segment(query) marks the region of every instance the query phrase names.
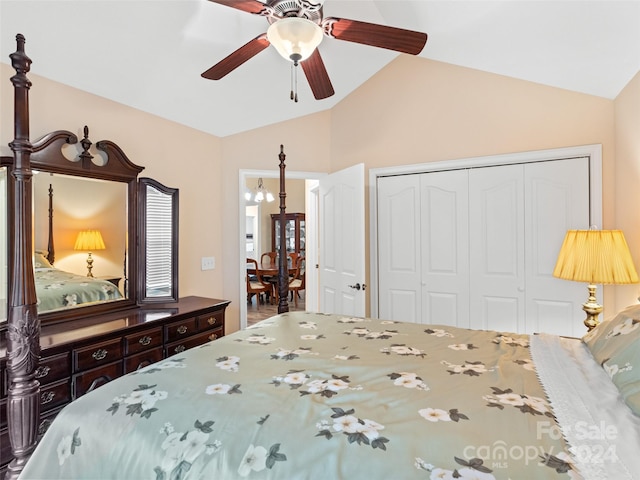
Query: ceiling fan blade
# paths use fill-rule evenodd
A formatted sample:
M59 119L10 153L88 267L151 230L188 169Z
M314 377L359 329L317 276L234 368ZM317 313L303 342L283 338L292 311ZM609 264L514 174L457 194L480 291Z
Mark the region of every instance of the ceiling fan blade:
M327 36L341 40L358 43L401 52L414 55L420 54L427 40L427 34L423 33L399 28L346 19L331 17L327 17L322 21L322 25L324 32Z
M270 7L256 0L208 0L214 3L220 4L253 14L271 17L275 16L275 11Z
M201 74L201 77L212 80L218 80L226 75L259 53L270 45L265 32L250 41Z
M317 48L316 48L310 57L300 63L313 93L315 98L319 100L330 97L335 93L321 56Z

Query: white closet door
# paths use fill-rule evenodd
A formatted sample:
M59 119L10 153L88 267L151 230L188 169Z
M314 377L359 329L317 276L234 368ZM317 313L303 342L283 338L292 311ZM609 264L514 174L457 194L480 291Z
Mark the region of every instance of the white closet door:
M420 218L422 254L422 297L423 313L421 321L427 323L450 325L466 328L470 327L469 306L469 251L468 247L469 227L468 202L469 204L468 175L467 170L457 170L421 174L421 214Z
M587 228L589 224L589 158L570 159L378 178L378 218L379 318L522 333L544 332L574 336L582 335L584 314L580 306L586 299L586 285L557 279L551 275L567 229Z
M523 164L472 169L469 173L469 201L470 305L471 328L505 331L522 331L524 327L525 272L524 263L524 211Z
M421 287L420 196L420 175L402 175L404 176L384 177L378 179L378 245L379 267L379 318L383 319L413 322L418 323L422 322Z
M525 333L542 332L573 336L580 336L585 333L582 323L585 317L581 304L587 299L586 284L557 279L552 274L566 231L570 229L585 229L589 227L589 159L585 157L555 161L527 164L524 171L525 177L526 247L525 251L526 291L526 324L524 329Z

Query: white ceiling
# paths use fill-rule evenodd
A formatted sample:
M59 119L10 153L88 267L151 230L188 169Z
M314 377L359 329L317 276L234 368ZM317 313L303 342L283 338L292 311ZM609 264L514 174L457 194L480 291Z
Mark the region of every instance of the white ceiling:
M290 102L290 65L270 47L218 82L204 79L199 74L268 28L266 19L204 0L0 0L0 61L10 63L7 56L15 50L15 33L23 33L27 40L26 51L33 61L31 72L221 137L327 109L328 110L396 57L397 53L325 37L319 48L337 94L320 102L314 99L301 70L298 83L299 103ZM325 0L324 15L378 23L426 32L429 36L422 57L612 99L640 69L640 0L565 1L403 0Z

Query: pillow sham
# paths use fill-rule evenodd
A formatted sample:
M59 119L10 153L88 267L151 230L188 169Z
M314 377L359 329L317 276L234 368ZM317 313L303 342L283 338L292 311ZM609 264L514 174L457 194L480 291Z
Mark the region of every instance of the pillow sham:
M613 319L603 322L582 337L583 342L585 343L598 363L602 365L604 361L611 358L617 353L634 343L640 346L640 304L627 307L616 315Z
M45 252L37 250L34 253L34 268L54 268L45 256Z
M636 415L640 416L640 340L634 344L628 346L615 354L612 358L608 359L603 363L603 367L609 375L621 394L625 402L632 410Z
M610 321L604 322L583 337L583 342L587 345L593 356L609 375L621 394L625 402L636 415L640 416L640 305L633 305L623 310Z

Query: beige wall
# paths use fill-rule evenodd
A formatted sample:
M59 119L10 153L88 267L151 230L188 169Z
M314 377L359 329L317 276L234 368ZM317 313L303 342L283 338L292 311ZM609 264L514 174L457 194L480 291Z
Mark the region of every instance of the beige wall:
M148 167L143 173L180 190L180 294L199 294L232 300L227 321L228 332L239 327L239 170L277 170L280 143L285 145L287 172L331 172L363 161L366 169L495 154L590 144L603 144L604 228L623 227L637 262L640 256L640 223L637 216L638 197L636 192L639 179L638 101L640 82L637 75L616 101L586 95L414 57L400 56L331 110L220 139L95 96L31 75L34 84L31 97L33 138L60 127L78 132L86 122L92 129L94 140L105 138L116 141L134 162ZM11 112L3 103L0 115L2 145L11 140ZM614 295L624 306L639 290L631 285L626 292L606 295L605 303L610 311L616 309ZM218 260L215 271L200 272L200 256L213 255ZM12 98L10 83L4 80L0 91L2 99ZM3 63L2 78L7 79L13 72ZM616 170L616 148L620 151Z
M636 268L640 270L640 71L615 99L615 141L616 145L615 194L615 227L623 230L633 256ZM638 285L610 287L616 289L616 301L617 309L636 302L640 291Z

